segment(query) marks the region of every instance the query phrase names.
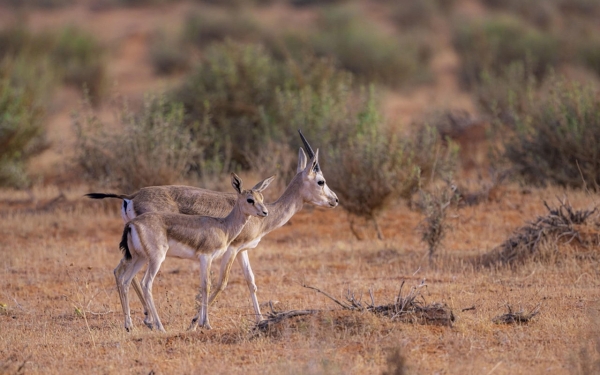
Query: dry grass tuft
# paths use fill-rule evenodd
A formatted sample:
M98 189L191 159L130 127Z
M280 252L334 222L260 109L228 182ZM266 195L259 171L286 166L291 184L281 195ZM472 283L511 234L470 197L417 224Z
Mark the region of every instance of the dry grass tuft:
M542 256L542 250L550 248L556 253L558 247L548 245L567 244L574 244L585 248L599 244L598 222L590 222L590 218L597 212L597 208L580 210L575 210L567 200L559 200L560 205L556 208L551 208L544 200L544 204L548 211L548 215L538 217L535 221L518 229L509 239L479 259L480 264L486 267L498 265L513 265L524 262L529 259Z
M507 304L508 313L499 316L493 317L492 321L497 324L511 324L518 323L518 324L530 322L532 318L539 314L539 310L541 305L539 304L528 313L525 313L521 310L517 312L513 312L511 306Z

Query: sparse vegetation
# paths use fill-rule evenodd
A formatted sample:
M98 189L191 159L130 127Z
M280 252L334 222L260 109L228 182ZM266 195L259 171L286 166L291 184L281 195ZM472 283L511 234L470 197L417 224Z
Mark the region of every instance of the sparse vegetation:
M598 183L590 155L596 152L597 62L599 0L423 0L298 0L0 0L3 20L16 20L17 27L0 29L0 174L10 171L10 187L0 188L0 373L153 373L302 374L559 373L596 374L600 361L597 311L600 298L600 229L596 207ZM284 226L269 234L256 250L250 250L262 310L283 317L267 334L256 334L252 308L239 267L234 265L229 285L212 308L216 330L185 332L190 319L196 312L197 265L166 259L153 291L168 333L160 334L144 329L142 307L134 297L131 312L137 330L125 334L112 271L119 260L118 241L123 228L118 200L93 201L81 197L92 190L125 194L145 185L180 182L214 190L232 191L224 172L236 171L249 183L276 173L280 191L296 171L300 127L318 153L326 182L341 198L336 209L305 207ZM423 212L414 206L419 186L430 193L433 208L442 208L451 194L459 203L433 213L428 236L435 261L431 268L423 248ZM96 66L124 99L94 94L94 69L67 79L67 75ZM461 144L461 157L491 150L497 154L454 168L455 144ZM85 85L96 105L81 108L72 129L68 120ZM464 26L470 39L457 58L449 34ZM540 169L532 179L506 152L516 152ZM317 284L343 305L343 309L301 287ZM567 194L575 209L566 204L546 209L542 203ZM437 191L451 171L458 189ZM493 171L505 167L519 181L503 181ZM448 109L442 120L422 121L425 115ZM517 322L533 318L527 326L510 327L494 324ZM461 88L458 84L467 67L472 81ZM399 279L420 287L397 291ZM142 97L146 90L167 91L166 95ZM270 186L268 202L280 194ZM574 86L569 80L583 81L591 86ZM376 239L373 216L383 239ZM159 23L165 34L152 32Z
M105 86L105 70L103 58L103 51L101 47L92 35L73 26L66 27L58 34L57 39L50 53L50 57L60 73L65 83L70 84L81 90L87 90L90 97L96 103L99 101L103 94Z
M419 205L421 210L425 216L423 223L421 225L422 241L426 243L428 247L428 256L431 264L437 251L441 245L450 227L447 221L447 210L453 202L456 203L458 199L454 186L447 182L445 187L435 189L432 193L424 190L420 190L420 200Z
M27 63L24 56L15 58L4 58L0 63L0 186L25 187L29 181L25 169L25 163L28 158L44 147L44 129L42 125L46 107L43 103L45 96L44 74L43 66Z
M431 54L430 47L415 34L405 38L399 37L390 37L380 31L373 25L366 22L357 14L346 8L336 8L322 12L319 24L320 32L313 35L310 42L317 55L333 58L342 68L346 69L367 82L373 81L394 87L411 82L419 82L428 78L428 65Z
M192 166L200 160L202 142L192 137L192 133L185 127L183 121L184 113L183 106L166 102L163 96L146 98L142 110L137 114L133 113L124 101L118 111L118 123L108 127L104 126L89 106L84 108L75 119L78 144L75 163L82 168L90 181L100 182L105 185L116 187L124 191L134 191L145 186L172 184L183 180Z
M549 67L555 67L559 62L559 41L551 34L541 32L519 20L519 19L507 16L500 16L476 21L460 20L456 22L454 38L454 45L462 60L461 74L464 84L471 85L480 82L482 73L499 74L511 63L518 62L525 64L527 71L531 71L539 81L545 76Z
M586 187L593 190L598 190L600 183L600 166L597 155L599 151L597 145L600 141L600 114L597 90L590 86L585 87L556 77L551 85L549 93L542 92L530 99L529 110L518 114L516 118L516 132L514 136L505 138L504 146L506 156L528 183L545 184L550 183L573 187Z

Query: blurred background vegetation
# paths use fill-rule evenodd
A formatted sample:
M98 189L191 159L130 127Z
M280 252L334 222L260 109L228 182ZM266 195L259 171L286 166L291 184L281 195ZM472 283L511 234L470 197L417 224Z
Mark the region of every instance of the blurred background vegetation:
M212 0L0 0L0 186L26 188L34 184L81 184L129 192L148 185L184 183L219 189L229 171L244 171L263 177L277 172L280 192L295 172L299 127L320 154L320 160L329 185L340 195L342 205L352 213L376 221L376 215L392 201L405 198L434 181L468 178L503 169L524 184L552 184L597 190L600 185L600 22L600 0Z

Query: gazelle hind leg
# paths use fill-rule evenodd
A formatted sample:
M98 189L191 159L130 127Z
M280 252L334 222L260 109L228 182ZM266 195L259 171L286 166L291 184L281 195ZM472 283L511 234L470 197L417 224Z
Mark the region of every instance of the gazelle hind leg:
M132 280L132 284L135 291L143 307L145 317L144 322L147 326L151 328L152 320L148 313L147 303L143 295L141 287L139 282L135 276ZM122 260L114 271L115 277L118 279L125 271L125 263L124 265L125 260ZM121 291L119 290L120 299L121 297Z
M149 311L149 315L152 319L154 323L149 326L152 330L153 327L162 332L166 332L159 318L152 294L152 287L153 281L161 265L165 258L164 254L162 256L150 260L146 273L142 280L142 285L141 285L144 297L147 302Z
M255 281L255 277L251 268L250 264L247 250L243 250L238 254L237 258L240 265L247 283L254 309L255 313L255 317L257 322L264 320L264 319L261 313L256 293L257 291L257 287Z
M142 258L136 257L130 260L121 259L122 260L114 271L116 283L120 298L124 315L125 322L124 326L129 333L133 327L130 312L128 293L131 280L135 275L143 266L146 260Z

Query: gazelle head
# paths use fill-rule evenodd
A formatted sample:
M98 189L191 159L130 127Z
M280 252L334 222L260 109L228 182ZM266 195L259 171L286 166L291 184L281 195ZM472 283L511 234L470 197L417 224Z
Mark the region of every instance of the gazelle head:
M264 217L268 216L268 210L264 203L264 199L261 192L266 189L273 180L275 176L272 176L258 183L251 190L242 190L242 179L234 173L231 173L232 181L232 185L238 194L237 204L245 215Z
M300 176L302 180L302 186L301 193L304 201L319 206L333 208L337 206L339 202L338 198L334 192L327 186L325 179L318 163L318 149L307 163L307 157L302 148L299 148L299 157L297 171L297 176Z

